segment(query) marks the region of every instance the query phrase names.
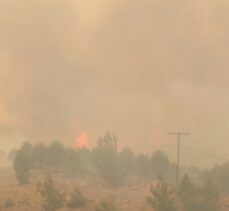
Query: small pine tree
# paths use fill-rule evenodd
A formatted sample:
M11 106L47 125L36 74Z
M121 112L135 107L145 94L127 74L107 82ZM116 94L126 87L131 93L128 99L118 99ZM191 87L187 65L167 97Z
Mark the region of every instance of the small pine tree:
M134 155L131 149L127 147L126 147L122 149L119 154L120 171L121 171L124 177L126 177L130 176L133 172L134 159Z
M184 211L219 211L220 209L218 202L219 193L216 187L213 183L211 179L207 176L204 180L204 183L201 185L195 185L191 180L187 174L183 177L183 178L179 186L177 191L177 195L180 201Z
M16 174L18 180L21 185L24 185L29 183L30 172L31 166L31 154L32 146L29 142L25 142L17 152L14 161L14 167Z
M67 206L70 208L78 208L86 206L87 202L88 202L87 198L83 195L79 188L76 187L71 195L69 202L68 200Z
M106 134L97 141L97 145L94 149L92 153L93 157L93 163L99 175L106 181L110 184L114 186L115 186L119 185L122 181L123 177L122 176L119 160L118 153L117 145L117 141L116 137L107 132Z
M120 211L120 210L116 205L114 202L113 198L109 197L101 201L99 205L97 206L95 210L98 211Z
M219 202L219 191L217 187L215 185L210 177L205 177L204 180L203 185L201 186L199 190L200 198L200 211L217 211L221 210L220 207L218 200Z
M185 174L181 181L177 190L177 195L182 205L183 209L183 210L188 211L195 211L199 210L200 205L198 197L198 192L196 187L192 182L190 178L187 174Z
M44 182L44 183L38 185L38 190L41 194L46 200L46 202L43 206L44 210L49 211L53 211L57 210L62 207L63 207L64 203L64 194L60 193L57 189L55 189L52 178L51 176L47 176Z
M177 210L174 197L175 197L175 193L164 180L160 177L159 176L159 180L155 187L151 186L150 190L152 195L147 197L147 201L154 210L155 208L155 211L175 211Z
M140 177L148 178L149 174L149 162L150 164L148 156L144 154L141 154L139 155L135 158L134 169L136 175Z
M170 166L170 162L166 154L159 150L155 152L154 152L150 160L150 173L152 178L155 179L157 178L157 175L162 175L164 178L167 177L168 171Z

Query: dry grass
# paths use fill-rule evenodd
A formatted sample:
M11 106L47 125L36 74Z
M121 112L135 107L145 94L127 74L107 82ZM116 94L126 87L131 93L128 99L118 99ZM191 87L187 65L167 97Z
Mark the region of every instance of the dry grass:
M71 210L84 211L94 211L97 203L98 203L105 198L112 197L117 205L123 211L153 211L146 202L146 197L149 193L150 182L142 180L134 181L128 185L117 188L113 188L101 183L89 181L85 179L77 179L58 176L53 178L55 184L59 190L69 192L73 190L75 186L79 187L83 193L88 199L90 201L85 208L72 209L66 208L60 209L60 211L67 211ZM42 205L44 200L37 191L37 184L43 180L45 176L42 172L33 172L31 184L24 186L18 185L13 169L9 168L2 168L0 171L0 211L42 211ZM229 197L224 197L221 202L222 205L224 205L223 211L229 211ZM15 203L15 206L9 208L5 208L4 205L9 198Z
M111 197L115 199L116 204L120 207L122 211L148 211L152 210L146 203L145 199L147 194L149 194L149 184L145 181L136 181L131 184L122 187L116 188L112 188L105 185L94 182L89 182L85 180L73 179L69 179L62 177L54 177L54 182L57 186L59 190L70 192L76 186L80 187L83 193L90 201L86 207L80 209L74 209L79 211L94 211L96 204L106 197ZM43 181L44 175L38 172L33 172L31 184L25 186L21 186L17 183L14 172L11 168L5 168L0 170L1 171L0 178L0 210L19 211L41 211L42 209L43 199L37 191L36 188L37 183ZM7 199L11 199L16 205L10 208L5 208L4 205ZM73 210L73 209L63 208L62 211Z

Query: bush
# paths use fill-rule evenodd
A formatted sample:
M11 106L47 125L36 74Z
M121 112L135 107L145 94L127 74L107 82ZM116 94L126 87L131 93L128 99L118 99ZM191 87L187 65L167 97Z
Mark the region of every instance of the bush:
M13 200L8 198L5 202L4 204L4 208L11 208L15 206L15 204Z
M173 189L169 187L169 185L160 177L158 182L155 187L151 186L150 190L152 195L147 197L147 201L150 205L155 211L177 211L176 205L175 202L175 193Z
M116 205L114 202L114 200L110 197L107 198L101 201L99 205L96 207L96 211L120 211L120 210Z
M210 176L216 183L220 189L221 190L227 194L229 193L229 162L225 162L225 163L219 165L219 164L214 166L214 167L209 170L204 172L204 176L208 175L207 176L209 177Z
M140 177L148 178L149 176L149 160L148 156L144 154L141 154L137 156L135 160L134 167L135 174Z
M179 199L181 203L181 205L185 211L195 211L199 210L200 204L199 198L198 191L197 187L195 186L187 174L185 174L181 181L177 190L177 194Z
M47 150L46 158L46 162L49 168L50 169L56 172L62 169L62 168L64 164L64 159L66 154L66 150L65 147L62 143L55 141L51 143L46 150Z
M215 186L210 178L206 177L202 185L197 185L193 183L187 174L183 177L183 178L178 188L177 193L179 199L184 210L187 211L219 211L220 207L218 201L219 193L217 187Z
M118 153L117 146L117 139L108 132L104 135L105 136L98 140L96 148L93 151L93 161L97 171L101 177L105 180L110 184L115 186L120 184L122 181L122 174L120 166Z
M215 185L210 177L205 177L204 180L203 184L200 188L199 190L200 194L200 211L217 211L221 210L219 203L219 191L216 185Z
M152 178L155 179L156 179L158 175L162 175L165 179L166 178L169 170L170 164L170 162L166 154L159 150L155 152L154 152L150 160L150 173Z
M14 161L14 168L16 172L16 175L18 180L21 185L28 184L29 182L30 173L31 165L31 154L32 146L29 142L25 142L21 147L16 154Z
M133 173L134 161L134 155L131 149L127 147L126 147L122 149L119 154L120 169L124 176L124 177L128 177L129 176Z
M72 192L71 197L67 204L68 207L71 208L78 208L86 206L87 202L88 202L87 198L83 195L79 188L75 188L73 194Z
M44 210L49 211L54 211L62 207L63 207L64 203L64 194L59 192L57 189L56 190L53 184L53 181L51 176L47 176L44 182L38 185L38 190L41 194L46 200L46 202L43 206Z

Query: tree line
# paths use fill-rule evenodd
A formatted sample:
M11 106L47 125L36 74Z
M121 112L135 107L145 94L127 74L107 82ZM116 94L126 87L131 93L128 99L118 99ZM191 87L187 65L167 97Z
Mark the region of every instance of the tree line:
M67 175L78 176L84 176L91 175L100 177L108 183L112 185L121 185L130 176L134 175L140 177L152 179L156 179L159 174L166 178L169 177L169 172L176 167L171 163L166 154L159 150L150 155L144 154L135 155L131 149L127 147L120 150L118 150L116 137L108 132L105 135L98 139L97 144L93 149L81 148L76 149L71 147L64 146L62 143L55 141L46 146L43 143L35 144L28 142L23 143L19 149L11 151L9 156L13 164L18 180L20 184L25 184L29 182L30 174L31 170L41 170L56 173L60 172Z

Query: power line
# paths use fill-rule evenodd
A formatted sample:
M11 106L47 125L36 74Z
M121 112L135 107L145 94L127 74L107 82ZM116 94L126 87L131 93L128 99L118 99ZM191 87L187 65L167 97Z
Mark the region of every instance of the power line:
M198 153L209 157L216 158L216 159L229 162L229 158L226 158L219 155L214 154L214 153L203 151L187 145L180 144L180 146L186 149L188 149L194 151ZM146 149L152 148L150 149L155 148L168 147L173 146L177 146L177 144L165 144L161 145L153 145L131 146L127 145L120 146L118 147L121 148L127 147L133 149L148 148Z
M229 162L229 159L224 157L218 156L218 155L207 152L202 151L193 147L192 147L185 145L181 145L181 147L194 151L199 152L197 153L203 154L207 156L215 158L220 160L227 161Z
M160 145L150 145L146 146L148 145L142 146L128 146L130 145L124 146L118 146L122 148L124 147L128 147L133 149L140 148L149 148L147 149L152 148L156 148L165 147L172 146L176 146L176 144L164 144Z

